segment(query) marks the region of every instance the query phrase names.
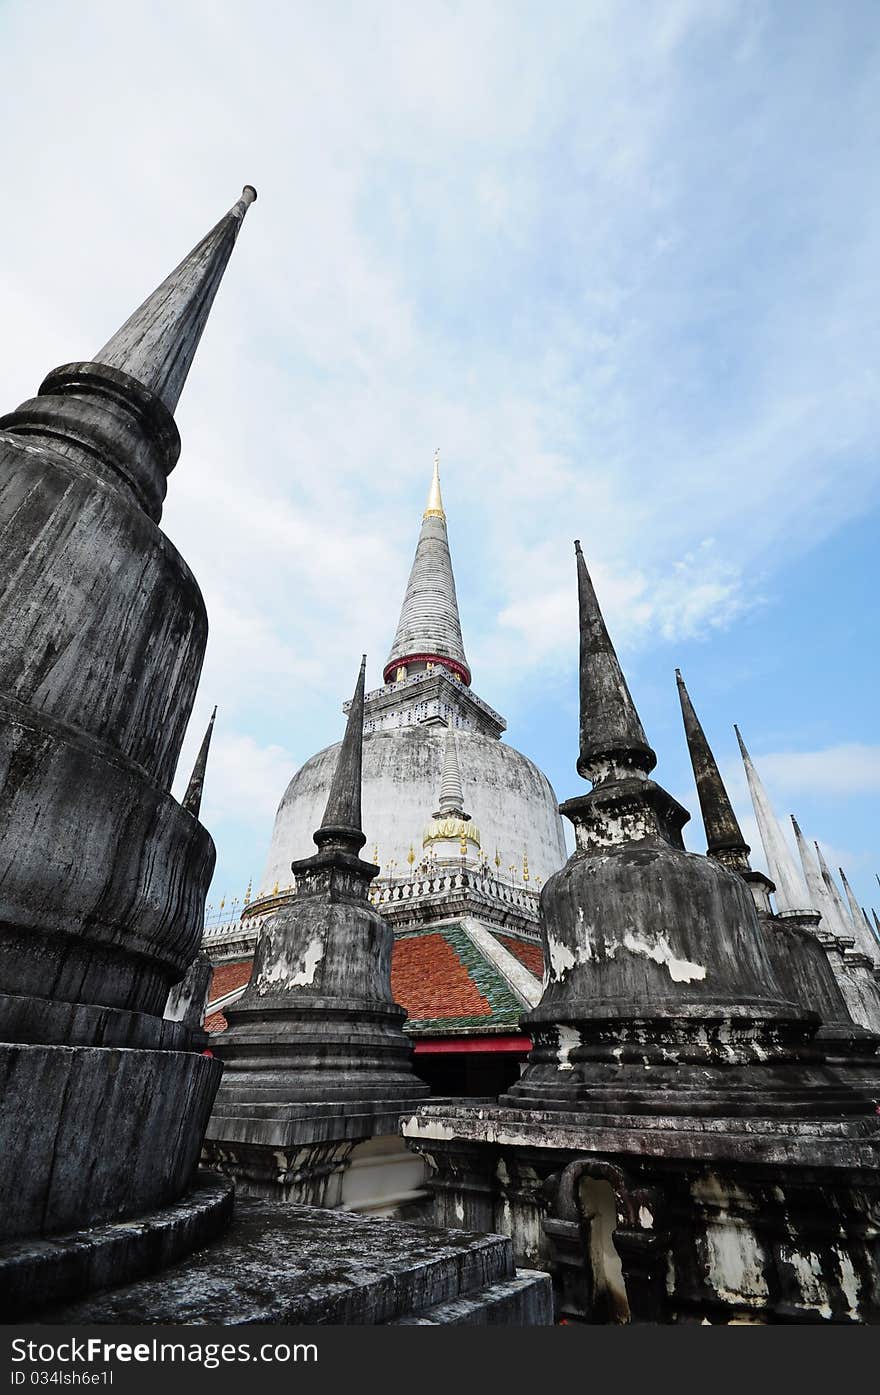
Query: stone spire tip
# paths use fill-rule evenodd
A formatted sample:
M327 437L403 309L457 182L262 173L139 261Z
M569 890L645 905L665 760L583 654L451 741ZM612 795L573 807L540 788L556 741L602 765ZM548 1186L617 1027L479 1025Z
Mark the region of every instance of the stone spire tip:
M750 871L749 856L750 848L745 841L715 759L684 682L680 669L675 670L686 741L694 775L707 842L707 854L732 870L742 873Z
M257 196L253 186L245 185L240 198L128 319L95 356L96 362L127 374L160 399L169 412L174 412L188 375L214 300L237 238L244 215Z
M323 819L313 836L315 843L321 851L340 851L356 856L367 840L362 828L361 803L364 703L366 655L363 655Z
M580 689L580 750L577 766L578 773L594 782L647 775L656 765L656 756L649 745L604 620L590 575L580 548L576 543L580 645L579 675Z
M186 791L180 805L196 818L199 817L209 750L218 707L215 704L199 750Z

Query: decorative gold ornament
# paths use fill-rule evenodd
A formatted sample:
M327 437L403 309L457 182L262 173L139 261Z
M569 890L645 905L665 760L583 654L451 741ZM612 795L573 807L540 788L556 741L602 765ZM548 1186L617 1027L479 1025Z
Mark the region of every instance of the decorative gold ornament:
M415 853L413 844L411 842L407 858L407 860L411 868L417 858Z
M252 879L249 880L244 896L243 905L247 906L250 902L252 897Z
M423 518L436 517L445 519L439 479L439 447L435 452L432 479L427 506L424 513Z

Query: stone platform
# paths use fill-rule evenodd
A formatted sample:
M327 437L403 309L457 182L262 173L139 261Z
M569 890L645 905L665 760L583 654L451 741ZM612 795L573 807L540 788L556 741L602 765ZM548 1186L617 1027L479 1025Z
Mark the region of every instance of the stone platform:
M554 1322L550 1281L546 1275L515 1269L511 1241L502 1236L433 1228L356 1216L346 1212L247 1199L236 1202L234 1222L222 1237L162 1273L80 1301L47 1307L38 1314L39 1323L92 1324L132 1323L242 1326L256 1324L330 1325L441 1324L536 1326Z

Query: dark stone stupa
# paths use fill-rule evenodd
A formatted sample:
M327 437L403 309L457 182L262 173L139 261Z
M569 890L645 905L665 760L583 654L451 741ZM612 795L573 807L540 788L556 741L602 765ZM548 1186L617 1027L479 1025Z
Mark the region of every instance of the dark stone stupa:
M368 900L366 891L380 869L358 856L366 838L360 825L365 669L362 660L322 824L314 833L317 854L291 863L297 894L261 927L249 986L228 1014L230 1026L216 1045L227 1069L207 1134L205 1160L234 1179L241 1193L328 1204L357 1143L397 1134L400 1113L430 1093L412 1069L413 1046L402 1030L406 1012L394 1002L391 986L392 930Z
M547 973L543 998L522 1019L534 1042L521 1079L493 1106L426 1104L403 1123L404 1136L435 1163L435 1218L511 1233L521 1260L551 1270L560 1314L585 1322L876 1322L880 1316L880 1235L872 1219L880 1213L879 1124L873 1095L851 1071L829 1064L829 1047L839 1056L860 1034L851 1022L823 1022L801 939L759 918L748 883L747 849L688 701L686 711L702 801L709 814L710 857L684 851L681 835L687 812L649 777L655 763L614 651L579 547L581 746L578 769L594 788L560 806L575 826L576 851L541 891Z
M5 564L0 575L0 807L0 1072L4 1094L0 1136L0 1240L25 1245L13 1267L16 1304L33 1298L32 1285L47 1299L112 1268L113 1243L95 1250L85 1243L47 1278L45 1237L140 1215L193 1195L189 1243L197 1243L229 1216L229 1188L191 1194L201 1139L221 1073L219 1063L202 1054L203 1034L185 1021L163 1019L167 997L196 957L215 852L194 807L178 805L169 790L196 692L207 638L205 605L190 568L158 527L168 476L181 450L173 413L253 190L247 187L238 202L93 361L68 364L49 373L37 396L0 420L0 537ZM183 1244L180 1224L169 1222L157 1247Z

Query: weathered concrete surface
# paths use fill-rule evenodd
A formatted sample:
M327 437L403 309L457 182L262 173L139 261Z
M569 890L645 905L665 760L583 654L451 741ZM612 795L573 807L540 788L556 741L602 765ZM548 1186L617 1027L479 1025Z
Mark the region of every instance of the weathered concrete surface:
M81 1302L51 1308L40 1314L40 1322L73 1324L126 1323L241 1326L255 1324L350 1325L384 1324L432 1310L465 1298L478 1299L485 1289L489 1304L497 1305L497 1287L515 1278L511 1243L503 1237L431 1228L359 1217L346 1212L255 1201L237 1202L235 1219L226 1237L160 1275ZM535 1296L527 1314L531 1323L552 1321L545 1282L538 1275L531 1281ZM514 1305L512 1316L519 1320L524 1309Z
M422 1312L394 1320L390 1325L413 1326L455 1325L482 1326L527 1326L548 1325L553 1322L553 1296L549 1276L538 1271L519 1269L515 1276L480 1290L478 1294L441 1303Z
M201 1172L184 1198L163 1208L143 1213L134 1218L40 1240L29 1239L0 1245L0 1305L5 1319L28 1318L50 1304L80 1298L83 1294L126 1284L171 1265L217 1238L228 1227L233 1215L233 1188L230 1182Z
M877 1323L880 1319L880 1178L876 1132L868 1119L860 1139L846 1123L829 1121L818 1131L811 1121L700 1120L686 1127L680 1118L601 1120L583 1114L429 1105L403 1124L404 1137L433 1163L434 1222L497 1230L513 1237L516 1262L552 1273L559 1313L577 1322L812 1322Z
M119 454L127 446L110 411L143 402L143 390L126 375L93 365L75 364L50 375L37 398L0 420L0 534L5 554L17 563L4 569L0 605L7 641L0 664L0 691L59 722L96 737L129 758L166 789L171 782L195 696L207 635L205 606L191 570L145 511L122 471L129 462ZM148 422L160 434L164 467L168 464L165 441L176 430L170 417ZM85 446L103 446L106 477L99 477L95 453ZM148 426L142 418L132 417L131 431ZM109 440L93 440L100 425ZM66 443L75 454L62 454Z
M173 1200L190 1185L197 1165L200 1146L221 1072L220 1062L189 1052L0 1044L0 1090L4 1102L0 1121L0 1239L42 1235L130 1216Z
M214 848L208 832L136 765L103 742L0 695L0 939L0 979L6 992L162 1014L170 985L183 976L199 945L204 900L214 865Z

